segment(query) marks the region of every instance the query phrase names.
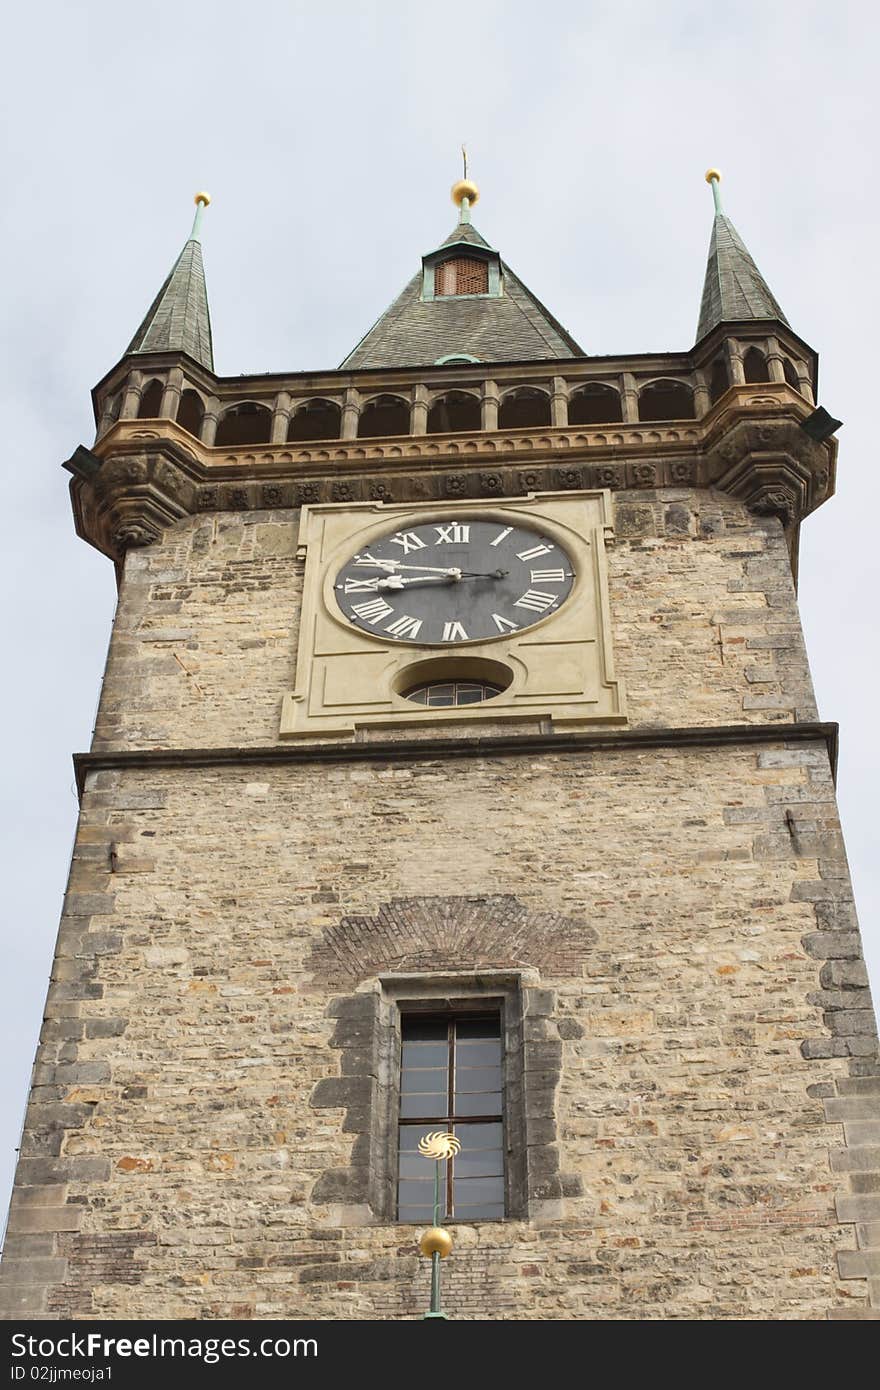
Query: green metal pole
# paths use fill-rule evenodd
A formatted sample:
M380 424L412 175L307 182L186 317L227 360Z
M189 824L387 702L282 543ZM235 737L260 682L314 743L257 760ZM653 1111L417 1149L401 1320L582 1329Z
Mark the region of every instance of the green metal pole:
M440 1253L435 1251L432 1255L431 1290L430 1311L424 1315L424 1319L433 1318L447 1319L447 1315L441 1310L440 1301ZM441 1164L438 1160L435 1164L434 1201L433 1224L436 1228L440 1223L440 1170Z

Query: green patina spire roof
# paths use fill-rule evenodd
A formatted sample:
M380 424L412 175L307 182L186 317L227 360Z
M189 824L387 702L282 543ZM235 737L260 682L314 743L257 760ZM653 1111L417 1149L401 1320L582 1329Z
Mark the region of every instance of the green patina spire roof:
M203 209L211 200L207 193L198 193L195 198L196 212L190 236L127 349L127 354L172 351L183 352L213 372L213 357L210 318L199 234Z
M459 355L485 362L547 360L585 356L582 349L553 316L506 265L470 222L470 207L479 195L475 185L464 179L453 187L453 199L460 207L460 222L438 248L423 258L423 267L341 364L341 368L387 368L430 365ZM433 266L444 259L441 253L454 245L480 248L489 264L489 293L433 294Z
M712 168L705 176L711 186L715 205L715 217L710 241L708 261L697 332L697 342L720 323L754 319L787 321L780 307L732 223L724 213L721 205L719 185L720 173Z

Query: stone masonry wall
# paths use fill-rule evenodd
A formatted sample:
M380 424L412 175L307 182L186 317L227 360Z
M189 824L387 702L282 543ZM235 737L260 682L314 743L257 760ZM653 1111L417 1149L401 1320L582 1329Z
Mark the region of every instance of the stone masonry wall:
M618 671L627 684L630 727L702 726L816 717L795 600L788 554L779 521L752 516L742 505L720 493L669 490L630 494L616 507L617 543L609 549L613 641ZM169 531L162 543L128 553L94 745L95 749L264 745L277 742L282 696L294 686L302 569L295 561L298 512L263 512L248 516L220 514L186 521Z
M880 1316L880 1076L877 1045L825 744L785 727L816 718L782 527L718 493L673 490L627 494L616 506L617 543L608 551L613 642L633 731L749 725L761 742L588 748L445 756L433 746L405 759L364 743L361 759L215 765L208 761L89 772L0 1275L0 1317L417 1317L427 1302L428 1266L415 1255L417 1232L370 1208L365 1171L376 1154L376 1004L383 972L513 972L523 979L524 1082L526 1218L458 1227L444 1286L454 1316L498 1318L799 1318ZM277 749L281 697L293 687L301 570L295 559L297 513L271 512L187 519L157 544L128 553L94 747L105 755L141 749Z
M445 1300L453 1316L493 1318L806 1318L868 1316L880 1199L873 1191L878 1095L876 1048L824 744L788 744L781 737L760 747L670 748L329 764L110 771L89 774L19 1170L0 1288L0 1313L44 1317L416 1317L427 1304L428 1266L415 1255L417 1228L346 1218L326 1177L357 1164L366 1119L346 1104L361 1079L346 1072L345 1001L375 993L377 967L470 970L515 961L533 982L526 1018L557 1062L553 1086L560 1203L539 1218L456 1227L456 1249L444 1272ZM477 927L451 945L436 934L438 906L467 900L470 923L502 893L543 924L535 939ZM326 962L339 953L339 984Z

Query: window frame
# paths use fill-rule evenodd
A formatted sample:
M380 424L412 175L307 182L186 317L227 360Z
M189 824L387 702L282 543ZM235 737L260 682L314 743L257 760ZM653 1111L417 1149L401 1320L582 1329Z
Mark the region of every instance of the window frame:
M507 1214L507 1178L505 1120L505 1067L503 1000L488 1000L462 1010L454 1008L440 1012L404 1009L400 1010L401 1051L407 1040L404 1035L407 1023L421 1019L445 1027L447 1035L445 1042L447 1051L445 1104L442 1112L429 1116L403 1116L403 1107L405 1067L401 1064L398 1097L398 1160L403 1156L404 1150L400 1142L404 1133L410 1130L421 1135L431 1131L454 1132L462 1143L462 1153L467 1150L467 1133L470 1126L480 1124L499 1124L501 1129L502 1201L503 1211L500 1216L460 1216L455 1211L455 1158L445 1160L444 1186L445 1192L441 1220L450 1221L500 1220ZM473 1023L479 1020L490 1020L496 1025L500 1056L500 1086L498 1111L479 1115L455 1114L461 1040L458 1034L459 1025ZM400 1173L398 1163L396 1203L397 1224L417 1224L431 1217L405 1218L400 1215L400 1183L409 1180ZM425 1176L433 1175L426 1161Z
M452 1018L491 1012L499 1016L502 1072L502 1155L504 1167L504 1216L473 1218L451 1216L446 1219L450 1225L526 1218L528 1205L525 1114L522 988L519 972L488 971L483 974L464 976L381 976L380 1027L388 1045L381 1050L379 1083L386 1093L385 1119L375 1159L375 1207L386 1221L397 1225L419 1225L425 1222L400 1221L397 1214L398 1149L403 1018L421 1015ZM426 1132L432 1127L430 1119L424 1123Z

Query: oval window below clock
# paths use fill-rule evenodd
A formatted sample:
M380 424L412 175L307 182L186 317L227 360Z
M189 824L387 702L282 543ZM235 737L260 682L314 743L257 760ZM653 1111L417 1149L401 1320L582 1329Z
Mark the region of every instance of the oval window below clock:
M450 708L481 704L497 697L506 691L513 681L513 672L506 663L460 653L418 661L399 671L393 683L394 692L398 697L429 708Z
M436 681L420 685L401 693L406 699L433 708L439 708L470 705L484 702L503 692L501 687L484 682L469 680L445 681Z

